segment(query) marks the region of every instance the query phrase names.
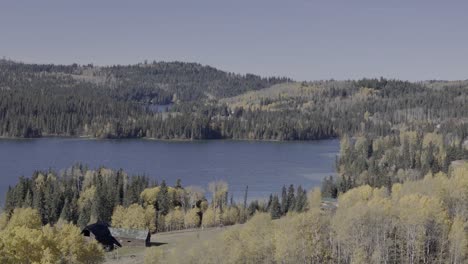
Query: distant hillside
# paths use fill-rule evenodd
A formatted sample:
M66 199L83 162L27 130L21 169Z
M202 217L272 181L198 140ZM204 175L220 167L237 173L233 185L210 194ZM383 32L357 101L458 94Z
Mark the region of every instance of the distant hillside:
M365 134L373 136L384 136L407 130L436 131L455 134L463 140L468 133L468 81L440 81L412 82L380 78L342 81L295 82L286 78L264 78L250 74L242 75L224 72L211 67L193 63L171 62L160 62L123 66L96 67L91 65L47 65L25 64L0 59L0 137L84 136L103 138L206 139L306 140L330 138L346 134L350 135ZM158 106L171 104L169 111L159 112Z
M94 88L109 88L108 94L119 99L136 101L140 102L167 103L178 100L185 101L199 100L205 98L220 98L238 95L247 91L258 90L276 84L288 81L288 78L264 78L251 74L242 75L222 71L209 66L205 66L195 63L173 62L157 62L123 66L122 65L103 67L96 67L92 65L77 65L27 64L0 60L0 89L27 89L31 88L52 89L61 89L71 87L76 88L87 85Z

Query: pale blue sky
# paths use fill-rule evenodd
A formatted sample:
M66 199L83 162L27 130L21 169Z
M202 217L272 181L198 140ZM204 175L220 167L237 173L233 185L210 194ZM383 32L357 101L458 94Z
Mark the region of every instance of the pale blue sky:
M119 64L133 64L144 60L187 61L211 65L224 70L242 73L249 72L266 76L277 75L291 77L298 80L341 79L381 76L412 80L437 79L468 79L468 1L350 1L274 1L238 1L206 1L202 0L182 1L121 1L117 0L95 1L24 1L20 0L10 1L0 0L0 55L16 60L28 62L69 64L75 62L82 64L93 63L98 65Z

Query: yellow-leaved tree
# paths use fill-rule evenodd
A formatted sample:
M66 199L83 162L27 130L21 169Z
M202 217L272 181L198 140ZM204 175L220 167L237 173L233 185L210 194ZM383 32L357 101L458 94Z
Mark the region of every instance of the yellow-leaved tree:
M174 230L179 230L184 228L184 222L185 218L183 210L179 207L176 207L176 208L168 213L165 218L165 225L166 227L169 231Z
M200 217L199 215L200 209L196 208L192 208L185 214L184 218L184 222L185 228L194 228L199 226L200 222Z
M49 226L41 226L39 214L35 209L27 208L17 208L14 211L5 229L0 232L0 263L4 264L29 263L102 263L104 260L104 252L101 246L95 241L88 241L82 236L78 227L70 224L64 224L53 227Z
M450 256L450 263L466 263L468 260L468 224L461 216L456 216L451 227L449 235L450 249L449 248Z
M18 208L14 209L13 213L9 221L8 220L7 228L11 228L21 226L32 229L39 229L42 225L41 218L37 210L30 208Z
M150 206L144 208L137 204L133 204L126 208L120 205L115 208L112 217L112 226L117 228L140 229L148 229L152 232L156 232L156 223L155 219L156 215L154 207Z

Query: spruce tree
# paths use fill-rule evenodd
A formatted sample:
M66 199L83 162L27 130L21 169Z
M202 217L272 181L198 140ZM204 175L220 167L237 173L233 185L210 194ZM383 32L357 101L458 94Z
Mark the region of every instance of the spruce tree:
M287 203L286 210L285 214L286 213L290 211L294 210L296 202L295 194L295 190L293 185L291 184L288 189L287 198Z
M13 190L14 190L14 195L15 207L20 207L23 205L25 197L27 193L28 189L28 180L21 176L18 183Z
M277 195L274 195L272 201L271 205L270 212L272 219L279 219L281 216L282 215L281 206L279 202L279 199Z
M49 179L47 179L45 183L44 190L44 204L46 212L46 222L52 224L56 222L61 212L60 199L60 194L55 192L56 189L54 185L55 185L55 181L53 181Z
M13 211L15 207L13 191L13 190L10 185L6 193L5 204L5 211L9 213Z
M176 181L175 188L180 189L182 188L181 179L177 179Z
M243 213L244 217L243 222L247 221L247 207L248 191L248 185L246 185L246 187L244 195L244 201L243 205L244 215Z
M288 202L287 195L287 190L285 185L283 185L282 190L281 203L280 207L281 209L281 213L282 215L286 213L287 213Z
M244 208L247 208L248 191L248 185L246 185L246 187L244 195Z
M114 200L115 203L114 206L121 205L124 203L124 186L125 178L124 180L125 175L123 171L121 170L119 170L116 174L116 180L115 178L116 183L114 195L115 195Z
M298 212L303 212L307 206L307 195L306 190L303 189L301 185L297 188L297 190L296 203L294 209Z
M165 181L163 180L160 186L160 190L157 196L157 208L159 212L163 215L166 215L169 211L170 207L169 202L168 192L168 188Z
M45 199L43 190L39 187L40 188L36 188L33 198L33 208L38 210L41 220L44 225L48 223L48 213L45 204Z
M72 221L72 217L70 204L68 199L66 199L60 215L60 219L61 219L65 221Z
M79 212L79 215L77 223L80 228L82 229L88 225L91 219L91 206L92 205L88 204L84 206L83 206Z
M74 194L72 199L71 200L69 209L70 211L70 221L75 224L78 222L79 215L78 200L78 194Z
M30 190L28 190L23 204L23 207L27 208L28 207L32 207L33 205L32 195Z
M274 195L270 194L267 204L266 210L269 211L270 211L271 206L272 202L273 196Z
M249 204L248 209L248 215L250 216L254 215L258 210L259 212L260 207L259 206L258 200L254 200L256 201L253 201Z
M113 204L109 199L106 189L102 184L97 184L95 199L93 203L92 210L92 214L96 219L96 221L101 222L109 223L111 220L113 209Z

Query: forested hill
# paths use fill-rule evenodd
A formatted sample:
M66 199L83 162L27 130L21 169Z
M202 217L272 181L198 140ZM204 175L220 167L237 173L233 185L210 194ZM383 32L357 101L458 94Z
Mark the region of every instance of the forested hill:
M452 133L465 140L468 132L468 81L432 81L416 83L398 80L372 79L337 81L295 82L286 78L264 78L250 74L242 75L224 72L211 67L193 63L172 62L142 63L137 65L98 67L90 65L47 65L25 64L0 59L0 137L83 136L102 138L210 139L302 140L309 140L329 138L345 134L352 135L385 136L408 130L427 132ZM158 111L158 105L171 105L169 111Z
M32 88L41 89L47 89L86 86L93 88L107 88L108 95L124 100L129 100L141 102L164 103L169 103L176 100L185 101L199 100L205 98L217 98L233 96L252 90L258 90L278 83L290 81L286 78L264 78L251 74L242 75L222 71L209 66L205 66L195 63L173 62L161 62L145 63L124 66L120 65L104 67L96 67L92 65L79 65L27 64L4 60L0 60L0 88L5 89L28 89Z

